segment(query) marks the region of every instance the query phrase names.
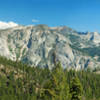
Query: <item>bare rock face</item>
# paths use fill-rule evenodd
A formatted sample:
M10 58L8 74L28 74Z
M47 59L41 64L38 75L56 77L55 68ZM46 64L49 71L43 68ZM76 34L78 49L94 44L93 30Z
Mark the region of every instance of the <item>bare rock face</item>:
M0 55L8 58L14 60L20 60L25 63L29 64L33 66L46 67L52 68L56 62L60 61L63 67L66 68L66 67L70 69L72 68L78 70L82 69L86 69L88 68L93 70L94 69L99 67L100 52L99 54L100 47L99 42L100 44L100 37L99 33L94 32L94 33L89 32L85 34L84 33L80 33L67 27L57 27L51 28L46 25L38 25L36 26L18 26L8 29L0 30Z

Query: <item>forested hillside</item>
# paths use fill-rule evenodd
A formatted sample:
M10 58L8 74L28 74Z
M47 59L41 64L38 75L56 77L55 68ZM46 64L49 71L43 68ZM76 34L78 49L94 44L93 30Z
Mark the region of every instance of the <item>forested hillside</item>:
M47 68L31 67L29 66L16 61L16 62L9 60L3 57L0 57L0 100L100 100L100 75L89 71L90 70L84 71L79 71L75 72L74 70L70 70L64 69L62 68L60 63L55 64L55 67L51 70L50 70Z

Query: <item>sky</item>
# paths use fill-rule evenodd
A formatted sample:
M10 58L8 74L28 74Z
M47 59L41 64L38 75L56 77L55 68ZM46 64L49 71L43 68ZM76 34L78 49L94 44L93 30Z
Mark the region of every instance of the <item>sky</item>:
M85 31L83 32L90 31L95 31L100 32L100 0L0 0L0 21L6 22L10 22L11 21L20 24L24 25L37 24L46 24L51 27L60 26L67 26L72 28L78 31Z

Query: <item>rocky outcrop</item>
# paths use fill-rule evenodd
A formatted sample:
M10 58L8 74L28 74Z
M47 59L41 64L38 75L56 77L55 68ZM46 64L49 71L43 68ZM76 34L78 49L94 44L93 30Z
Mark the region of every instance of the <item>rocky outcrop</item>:
M60 61L63 67L66 68L73 68L77 70L91 68L89 69L94 69L97 67L99 67L99 56L98 52L93 53L93 47L95 52L96 48L98 50L100 47L99 45L100 41L100 37L99 33L93 32L89 32L85 34L84 33L80 33L67 27L57 27L51 28L46 25L38 25L36 26L17 26L13 28L8 29L0 30L0 55L8 58L14 60L20 60L25 63L27 63L33 66L46 67L52 68L54 65L54 63ZM98 56L98 59L95 59L96 56ZM94 55L91 54L94 53ZM91 49L92 47L92 51Z

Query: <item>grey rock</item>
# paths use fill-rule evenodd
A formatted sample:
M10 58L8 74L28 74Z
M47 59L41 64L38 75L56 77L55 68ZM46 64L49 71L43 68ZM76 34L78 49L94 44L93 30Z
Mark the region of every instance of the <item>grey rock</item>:
M89 69L93 70L98 67L99 67L100 62L99 61L99 57L100 55L98 51L99 51L100 45L100 37L99 33L96 32L80 33L72 29L65 26L63 27L49 27L46 25L39 25L35 26L19 26L8 29L0 30L0 55L3 56L4 56L15 61L15 60L19 60L32 66L45 67L49 67L51 70L52 66L53 68L56 61L57 63L59 60L64 68L80 70L81 69L85 69L89 68ZM94 51L97 50L97 52Z

